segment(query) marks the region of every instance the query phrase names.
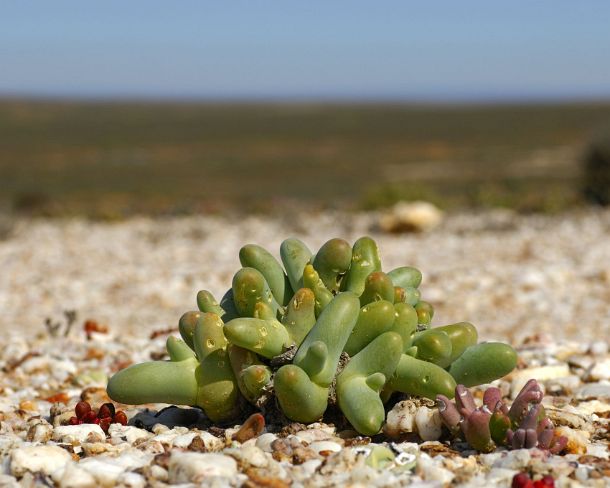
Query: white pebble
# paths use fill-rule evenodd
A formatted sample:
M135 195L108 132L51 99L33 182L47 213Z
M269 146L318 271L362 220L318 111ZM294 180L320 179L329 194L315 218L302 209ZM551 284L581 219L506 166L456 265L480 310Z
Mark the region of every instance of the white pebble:
M276 435L272 433L262 433L256 440L256 444L254 444L265 452L272 452L271 444L277 439Z
M77 443L81 444L85 442L102 442L106 437L104 432L98 424L81 424L79 425L71 425L59 426L54 429L53 436L53 440L64 443Z
M30 446L17 448L10 453L10 471L13 476L20 477L27 472L42 472L49 475L55 471L64 467L72 458L70 454L64 449L60 447L51 445L44 445L40 446Z
M341 451L342 447L341 445L335 442L331 441L318 441L309 445L309 448L318 453L326 451L337 452Z
M53 475L53 478L61 488L94 488L98 486L98 484L94 476L92 475L75 462L71 462L66 465L65 469L62 470L60 476Z
M111 438L111 442L115 443L122 442L126 442L133 445L137 441L151 437L151 433L143 429L132 426L126 426L116 423L112 423L109 428L108 431Z
M96 479L97 484L106 487L111 487L117 484L118 479L125 470L123 466L111 462L106 458L101 456L93 458L86 458L80 461L79 465Z
M169 465L169 479L170 483L199 483L204 481L207 477L217 476L231 478L237 474L237 462L232 458L221 454L211 453L177 452L173 452L170 458Z
M610 358L597 362L593 367L590 372L590 376L592 380L610 380Z
M300 439L310 444L317 441L326 440L332 436L332 432L322 429L316 428L314 429L308 429L299 431L295 435Z
M250 465L255 467L262 468L266 467L268 465L269 461L264 451L254 445L244 446L242 445L241 449L239 449L239 458L242 463Z
M589 470L584 466L579 466L579 467L575 469L574 474L575 478L579 481L584 483L588 480L589 476Z
M118 477L117 482L120 486L130 488L144 488L146 485L146 480L141 474L133 472L126 472Z
M401 434L414 432L416 428L415 421L415 415L418 407L411 401L405 400L396 404L388 413L384 430L387 435L391 437L399 437Z
M441 437L442 429L442 420L437 409L432 409L425 407L421 407L417 409L415 416L415 422L417 429L417 431L421 439L425 441L432 441L437 440Z
M44 443L51 439L53 432L53 428L48 422L43 419L35 419L29 423L29 428L26 437L27 441L34 442Z
M560 363L562 364L528 368L516 371L512 374L511 397L514 399L529 380L533 378L537 379L539 383L541 383L547 380L566 377L571 374L568 364L564 363Z

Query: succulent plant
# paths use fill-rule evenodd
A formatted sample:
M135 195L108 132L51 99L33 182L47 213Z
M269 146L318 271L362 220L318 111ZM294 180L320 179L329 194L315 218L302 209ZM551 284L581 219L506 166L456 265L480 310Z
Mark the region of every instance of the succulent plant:
M170 336L166 343L169 360L134 365L115 374L108 383L108 394L116 401L128 404L161 402L200 406L213 422L231 421L246 413L244 400L263 409L269 399L274 397L286 417L297 422L312 422L321 418L332 401L359 433L370 435L378 433L385 419L385 403L395 391L434 399L438 393L452 398L456 382L472 385L489 382L510 372L516 364L516 353L509 345L498 343L477 343L477 332L472 324L465 322L430 328L434 312L432 305L422 300L419 288L423 276L419 270L406 266L383 273L376 243L369 237L361 237L352 246L342 239L330 239L314 255L303 242L294 238L285 240L279 249L283 266L264 248L251 244L244 246L238 254L243 267L234 275L231 287L219 302L205 289L197 294L198 311L187 312L179 320L180 339Z
M475 449L484 452L489 452L502 444L510 449L531 448L536 447L556 454L562 451L567 443L567 438L556 435L553 424L545 414L542 404L543 392L536 380L531 379L525 385L515 399L510 408L503 402L500 390L495 387L488 388L484 393L482 406L478 407L471 392L462 384L456 386L454 403L441 393L437 397L438 408L443 422L453 434L463 433L464 439Z
M127 418L124 412L120 410L116 410L114 404L108 402L101 405L97 412L93 409L89 403L85 401L80 401L75 406L75 415L70 418L68 422L69 425L92 424L98 424L106 434L109 428L112 423L118 423L122 425L127 425Z

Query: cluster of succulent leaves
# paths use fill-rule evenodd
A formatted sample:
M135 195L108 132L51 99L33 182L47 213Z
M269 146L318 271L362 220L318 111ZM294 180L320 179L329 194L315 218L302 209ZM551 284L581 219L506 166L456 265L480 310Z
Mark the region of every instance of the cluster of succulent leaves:
M69 425L94 424L98 424L107 435L109 427L113 423L118 423L122 425L127 425L127 418L125 413L120 410L116 410L114 405L109 402L102 404L98 410L94 410L88 402L84 401L79 401L74 408L75 415L70 418L68 422Z
M500 390L495 387L488 388L484 393L482 406L477 407L472 394L464 385L457 385L455 392L455 401L451 402L446 396L439 394L436 399L443 422L454 435L461 432L465 440L474 448L483 452L489 452L495 449L498 444L514 449L537 447L555 453L561 452L567 444L567 437L557 436L552 423L545 413L544 408L541 404L543 393L536 380L531 379L525 385L515 399L510 408L503 402Z
M492 381L510 372L516 364L516 353L504 343L477 343L477 332L472 324L465 322L430 328L434 308L421 298L419 288L423 276L418 269L406 266L384 273L376 243L369 237L361 237L352 246L343 239L330 239L314 254L297 238L289 238L282 243L280 253L283 266L264 248L251 244L244 246L238 254L243 267L234 275L231 287L218 303L209 291L200 291L197 296L198 311L186 312L179 321L180 340L172 336L166 341L170 360L137 364L117 373L109 382L108 393L114 400L129 404L161 402L200 406L213 422L229 421L243 415L243 399L257 407L273 392L282 411L291 420L308 423L321 419L332 397L357 432L368 435L378 433L385 419L384 404L395 391L434 399L438 393L452 398L456 383L472 386Z

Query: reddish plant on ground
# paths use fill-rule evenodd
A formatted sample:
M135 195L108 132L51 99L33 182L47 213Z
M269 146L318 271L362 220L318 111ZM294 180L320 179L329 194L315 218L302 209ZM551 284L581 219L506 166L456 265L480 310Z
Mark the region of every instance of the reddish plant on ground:
M482 407L477 407L471 392L461 384L455 388L455 401L451 402L445 395L437 395L437 401L442 421L455 435L461 431L466 441L474 448L483 452L490 452L498 445L504 445L511 449L530 448L535 447L549 451L554 454L561 452L567 444L567 438L556 434L553 424L547 416L541 403L543 394L539 384L533 379L528 381L515 399L510 409L502 400L502 396L499 388L491 387L485 390Z
M114 404L109 402L101 405L97 412L93 410L90 404L85 401L81 401L76 404L74 411L76 415L70 418L69 423L71 425L90 424L99 424L103 431L107 433L110 425L113 423L118 423L122 425L127 425L127 418L124 412L119 410L116 410Z

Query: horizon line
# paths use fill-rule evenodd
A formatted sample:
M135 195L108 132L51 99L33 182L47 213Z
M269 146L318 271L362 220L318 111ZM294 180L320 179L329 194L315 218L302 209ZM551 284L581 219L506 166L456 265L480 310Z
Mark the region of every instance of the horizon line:
M557 95L523 94L464 96L411 96L371 95L367 96L329 95L198 95L111 93L88 94L82 93L69 94L55 93L0 92L0 101L63 102L118 103L157 103L161 104L172 103L227 104L254 104L289 104L370 105L378 104L415 105L510 105L581 104L610 103L610 94L606 95Z

